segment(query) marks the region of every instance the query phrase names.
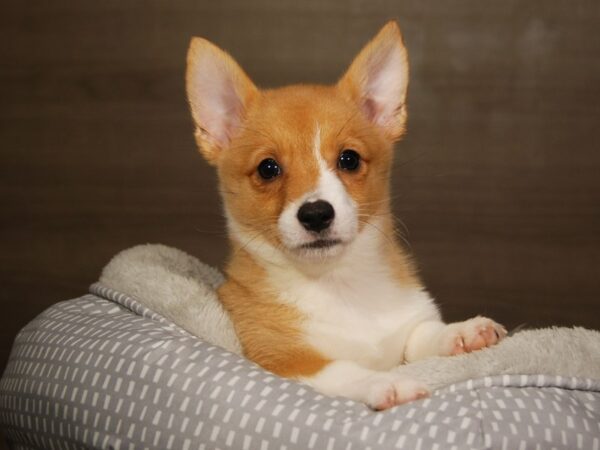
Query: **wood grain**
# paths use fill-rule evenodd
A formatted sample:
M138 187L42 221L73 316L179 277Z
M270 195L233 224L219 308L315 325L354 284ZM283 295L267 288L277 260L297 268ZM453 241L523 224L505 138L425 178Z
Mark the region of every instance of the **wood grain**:
M428 0L397 1L273 0L216 2L187 0L178 2L132 1L77 2L57 0L50 2L5 2L0 20L0 146L1 150L0 231L1 329L0 364L4 364L14 335L24 324L53 303L83 294L110 257L120 250L139 243L158 242L179 247L214 265L222 264L227 252L214 174L196 153L183 87L184 57L190 35L203 35L229 50L261 86L275 86L292 82L333 82L365 41L389 18L399 18L411 56L409 136L399 146L394 174L395 210L409 230L408 238L428 286L441 303L447 319L459 319L479 313L489 314L510 326L579 325L600 328L600 69L599 2L461 0L450 4Z

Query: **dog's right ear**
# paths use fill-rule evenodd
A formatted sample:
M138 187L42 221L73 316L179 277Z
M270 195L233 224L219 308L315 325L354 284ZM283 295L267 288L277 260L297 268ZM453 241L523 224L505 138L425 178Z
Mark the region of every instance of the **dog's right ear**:
M192 38L187 56L186 87L187 95L196 129L195 135L198 146L206 159L212 164L216 164L220 152L228 147L231 139L237 131L243 120L249 103L258 91L256 87L236 62L225 52L205 39L199 38Z
M380 127L389 138L396 140L403 135L407 115L405 103L408 83L409 68L407 54L398 24L394 21L389 21L379 32L360 52L338 84L341 91L350 97L361 109L367 118L374 124Z

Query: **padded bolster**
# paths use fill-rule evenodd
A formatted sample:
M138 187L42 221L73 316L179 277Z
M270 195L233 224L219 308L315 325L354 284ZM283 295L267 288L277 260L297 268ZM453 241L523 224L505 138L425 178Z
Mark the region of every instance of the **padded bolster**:
M96 294L57 304L42 314L23 329L17 337L8 366L0 383L0 425L15 448L39 449L60 448L165 449L232 448L344 449L351 445L355 448L434 448L435 444L442 448L490 448L530 446L547 438L558 448L594 448L600 414L600 383L587 379L545 376L503 376L471 380L440 390L430 398L377 413L357 402L320 395L308 387L270 374L238 355L198 339L128 296L97 285Z

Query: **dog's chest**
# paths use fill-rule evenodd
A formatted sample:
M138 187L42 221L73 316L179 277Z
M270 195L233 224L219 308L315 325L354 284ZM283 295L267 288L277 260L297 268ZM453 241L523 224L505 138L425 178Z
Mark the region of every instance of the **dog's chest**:
M375 271L367 273L348 273L342 272L316 280L288 277L286 285L281 291L282 300L295 306L303 313L306 318L302 325L306 341L326 357L337 360L352 360L372 369L386 370L402 362L406 341L415 324L424 319L437 315L437 311L433 305L428 295L420 289L401 286L398 281L384 271Z

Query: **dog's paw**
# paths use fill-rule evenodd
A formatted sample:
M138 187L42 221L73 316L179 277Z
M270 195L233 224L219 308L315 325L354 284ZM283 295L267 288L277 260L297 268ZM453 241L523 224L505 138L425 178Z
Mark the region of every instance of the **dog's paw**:
M463 322L453 323L448 325L442 339L442 354L447 355L456 355L470 352L495 345L506 336L507 332L503 326L486 317L478 316Z
M368 379L367 395L366 402L368 406L377 411L388 409L395 406L427 397L430 395L428 389L424 384L414 380L391 373L379 374Z

